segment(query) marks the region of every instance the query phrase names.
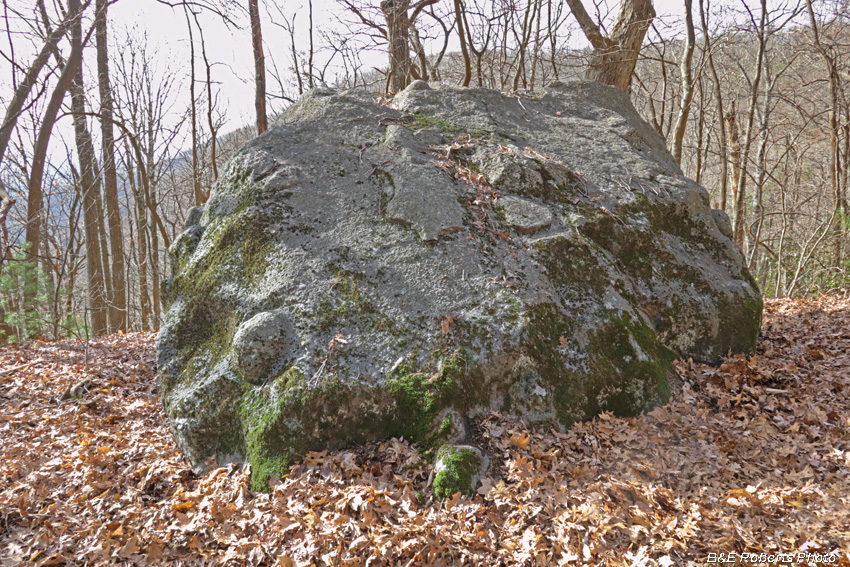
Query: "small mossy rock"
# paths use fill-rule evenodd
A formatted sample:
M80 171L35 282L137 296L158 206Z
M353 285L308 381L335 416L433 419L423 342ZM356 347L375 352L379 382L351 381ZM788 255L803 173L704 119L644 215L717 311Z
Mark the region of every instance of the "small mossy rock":
M174 246L174 274L163 284L168 310L157 341L160 390L178 447L199 472L210 457L252 464L252 488L261 489L307 451L339 448L366 441L402 437L429 449L465 440L468 419L494 408L528 422L563 428L607 410L621 416L635 415L667 400L676 355L714 363L728 353L753 353L759 331L762 306L760 293L729 233L728 217L711 210L706 190L684 176L657 133L639 117L623 91L582 81L549 86L543 95L521 98L491 90L414 83L386 106L374 93L313 90L286 110L271 129L245 146L224 168L202 213L196 209Z
M433 486L434 491L438 498L443 499L448 498L458 493L469 496L474 494L479 483L489 468L489 458L477 448L469 445L443 445L438 451L435 464Z

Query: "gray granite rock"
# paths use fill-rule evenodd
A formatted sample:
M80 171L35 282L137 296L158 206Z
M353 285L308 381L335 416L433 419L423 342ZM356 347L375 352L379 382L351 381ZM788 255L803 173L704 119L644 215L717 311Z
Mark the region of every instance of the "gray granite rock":
M175 272L164 285L169 309L157 341L160 390L179 447L199 471L210 456L252 463L254 488L261 488L305 452L402 435L427 447L463 443L470 420L493 407L527 421L561 428L604 411L631 416L666 400L676 355L714 363L729 351L751 353L755 347L762 311L761 296L731 235L727 217L711 210L705 189L685 177L654 130L642 121L623 92L590 82L554 84L541 96L518 97L494 91L415 83L387 105L371 93L313 90L284 112L274 127L244 147L224 170L202 213L195 211L173 246Z
M520 197L505 196L498 199L496 205L497 209L501 209L504 213L506 224L520 233L529 234L550 226L553 219L552 212L548 207Z

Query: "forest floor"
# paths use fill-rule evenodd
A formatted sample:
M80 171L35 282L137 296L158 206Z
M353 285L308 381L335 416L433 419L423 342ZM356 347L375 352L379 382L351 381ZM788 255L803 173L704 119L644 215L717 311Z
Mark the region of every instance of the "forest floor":
M0 348L0 565L274 565L278 566L513 565L673 566L709 563L712 554L734 553L732 564L850 565L850 301L825 297L815 300L768 300L758 356L729 358L719 369L684 361L678 364L683 383L670 403L638 418L622 419L606 414L562 432L530 429L494 413L478 424L491 459L491 472L476 496L435 501L427 485L432 468L407 441L392 440L337 452L311 453L267 494L251 493L245 471L234 466L220 466L199 477L192 473L176 448L156 392L154 335L128 334L89 341L38 342Z

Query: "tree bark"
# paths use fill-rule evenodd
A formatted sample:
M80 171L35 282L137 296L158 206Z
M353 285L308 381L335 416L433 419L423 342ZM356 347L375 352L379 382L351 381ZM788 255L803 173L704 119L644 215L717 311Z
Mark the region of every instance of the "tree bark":
M265 66L262 39L261 23L259 13L258 0L248 0L249 14L251 26L253 51L255 70L255 104L257 132L261 134L266 131L268 127L266 111L266 93Z
M462 86L469 86L472 76L471 59L466 39L465 28L465 9L461 0L454 0L455 15L458 34L464 65L464 77L462 82Z
M756 65L756 73L751 85L750 104L743 144L740 151L739 164L739 171L737 175L737 193L735 205L734 234L736 242L743 248L746 219L746 205L745 198L749 157L753 136L753 127L758 99L760 82L762 76L764 55L766 46L766 34L767 0L761 0L761 16L757 31L759 41Z
M397 93L404 89L409 83L409 78L411 63L409 49L409 28L408 9L410 4L410 0L382 0L380 6L387 22L389 66L389 75L388 92Z
M678 164L681 165L684 138L694 92L694 87L692 73L692 64L695 41L695 34L692 13L692 0L685 0L685 12L684 16L686 31L686 42L680 66L682 93L679 112L674 129L671 147L671 153Z
M824 46L820 39L819 27L811 0L806 0L806 8L808 13L813 46L823 60L828 77L830 90L830 106L828 115L830 136L829 169L830 173L830 186L833 196L832 259L832 265L838 269L842 269L842 229L843 203L841 185L840 151L838 138L840 127L839 122L840 88L840 81L838 65L832 49Z
M123 235L118 198L118 188L115 161L115 148L113 124L114 118L113 101L109 74L107 28L107 0L96 0L96 45L99 92L101 101L102 165L104 180L104 193L109 231L109 237L111 257L111 278L112 300L109 307L110 332L127 331L127 314L125 266Z
M737 218L742 217L744 213L743 208L744 200L742 195L739 199L739 188L741 165L741 148L737 123L736 103L737 101L733 99L730 105L730 109L724 117L726 131L728 136L729 156L732 167L732 196L733 218ZM740 233L738 230L738 225L736 223L734 233L734 240L739 246L743 246L743 224L740 225Z
M148 259L147 236L148 225L144 199L140 185L144 184L141 171L135 174L131 158L127 158L127 164L128 176L134 197L136 220L136 241L139 264L138 268L139 278L139 289L141 330L147 333L150 329L149 323L151 311L148 278Z
M703 49L707 57L709 69L711 73L716 102L719 132L718 138L720 167L720 209L726 211L728 187L728 171L727 140L722 93L719 77L714 63L713 50L709 40L709 36L706 9L703 0L699 0L701 24L703 33L704 43Z
M616 87L623 91L628 92L642 43L651 23L656 15L651 0L623 0L617 20L609 35L604 36L598 26L588 14L580 0L567 0L568 5L594 50L585 78Z
M80 188L83 211L88 281L89 307L92 331L95 336L108 333L108 317L106 292L100 242L100 231L98 213L98 200L100 188L99 175L96 168L93 145L86 121L82 66L77 64L75 76L70 88L75 136L80 166ZM71 32L73 45L80 42L81 24L78 20L74 25Z
M192 26L189 16L189 8L184 4L184 9L190 42L190 79L189 83L191 128L192 136L192 167L193 193L196 206L203 206L206 201L206 197L202 192L201 187L199 165L198 133L197 118L197 109L195 85L196 81L195 62L195 47Z

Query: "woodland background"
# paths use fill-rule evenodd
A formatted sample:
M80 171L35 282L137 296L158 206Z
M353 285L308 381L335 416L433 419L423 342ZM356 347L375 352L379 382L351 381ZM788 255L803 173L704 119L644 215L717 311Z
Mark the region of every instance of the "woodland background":
M733 219L734 235L767 296L810 296L850 288L847 191L850 160L850 6L846 0L684 0L684 17L655 17L651 0L607 4L604 0L383 0L286 0L146 0L152 6L170 6L173 17L182 21L189 58L162 56L141 26L112 25L110 6L127 0L34 0L2 0L0 46L6 85L0 93L5 114L0 138L0 342L157 329L164 313L159 284L170 272L168 250L190 207L204 203L225 161L305 91L315 87L395 92L416 78L526 93L540 92L550 81L598 75L600 58L626 60L626 71L603 80L628 91L641 114L665 139L685 173L709 189L714 207L726 210ZM213 19L252 47L256 122L245 126L227 119L222 64L212 57L211 45L224 40L208 26ZM262 37L275 36L274 50Z

